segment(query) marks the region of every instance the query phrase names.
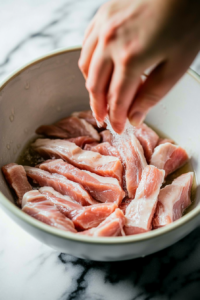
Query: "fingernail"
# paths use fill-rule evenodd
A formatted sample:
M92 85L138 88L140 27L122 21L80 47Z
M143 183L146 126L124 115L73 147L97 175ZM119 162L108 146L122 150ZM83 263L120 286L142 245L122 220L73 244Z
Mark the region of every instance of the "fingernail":
M129 116L129 120L130 122L133 126L137 126L141 124L144 120L145 118L145 114L144 114L140 112L135 112L133 115Z
M119 134L121 134L122 133L124 129L124 125L120 123L114 122L116 123L112 122L111 123L112 127L115 132Z
M90 107L92 111L93 115L96 120L98 127L103 127L104 123L104 118L106 117L102 118L99 118L99 117L95 111L92 104L93 102L93 98L92 94L89 94L90 102Z

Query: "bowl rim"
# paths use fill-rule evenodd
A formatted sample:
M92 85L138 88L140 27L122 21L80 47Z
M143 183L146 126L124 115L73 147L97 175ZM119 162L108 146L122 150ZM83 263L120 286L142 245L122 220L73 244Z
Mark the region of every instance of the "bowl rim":
M200 207L199 205L187 214L178 220L164 227L145 233L134 235L118 237L92 237L84 235L80 235L69 232L63 230L57 229L39 221L30 216L25 213L13 203L3 195L3 194L0 190L0 204L8 210L17 217L28 223L32 226L47 233L58 237L59 238L68 239L74 242L93 244L110 245L123 244L127 244L137 242L144 242L152 238L155 238L168 233L187 223L196 217L200 212ZM21 67L12 72L7 76L4 79L0 85L0 92L11 80L17 76L23 71L35 64L48 58L69 52L80 51L82 47L78 46L77 47L65 48L59 49L51 52L36 59L35 59ZM190 69L186 72L200 84L200 76L196 72ZM198 196L196 194L195 198Z

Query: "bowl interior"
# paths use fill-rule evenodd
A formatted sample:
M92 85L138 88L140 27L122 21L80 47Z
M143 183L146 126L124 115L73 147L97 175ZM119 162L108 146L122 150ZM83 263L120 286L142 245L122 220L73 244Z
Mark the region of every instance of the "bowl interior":
M25 144L35 135L35 130L39 125L52 123L68 115L73 111L89 109L89 101L88 94L85 88L85 82L81 73L78 68L77 63L80 53L80 48L72 51L62 51L49 56L34 63L21 70L4 85L0 88L0 126L1 130L0 139L0 166L16 161ZM176 86L156 107L151 110L146 119L148 124L165 135L175 140L177 144L183 146L188 152L191 157L191 165L195 172L197 187L196 195L192 210L198 205L200 200L200 119L199 115L200 107L200 81L189 71ZM13 197L0 171L0 191L13 203Z

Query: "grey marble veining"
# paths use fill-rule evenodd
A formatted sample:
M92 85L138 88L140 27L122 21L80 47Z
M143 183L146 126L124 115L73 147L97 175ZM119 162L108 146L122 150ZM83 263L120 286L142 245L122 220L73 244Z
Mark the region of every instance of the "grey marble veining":
M200 228L196 229L193 233L171 247L147 257L124 262L114 262L110 263L94 262L78 259L68 255L56 252L29 235L19 227L0 209L0 300L8 300L12 299L21 300L86 300L163 300L168 299L177 300L200 299L199 293L200 275ZM26 63L57 48L80 45L82 40L85 28L100 5L106 1L100 0L6 0L0 0L0 81L12 71ZM192 68L200 73L200 56L193 63Z

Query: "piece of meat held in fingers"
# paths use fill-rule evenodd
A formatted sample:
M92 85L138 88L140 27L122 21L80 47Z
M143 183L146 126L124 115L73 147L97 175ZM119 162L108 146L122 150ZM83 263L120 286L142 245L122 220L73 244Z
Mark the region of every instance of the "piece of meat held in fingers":
M191 191L193 180L193 172L189 172L180 176L173 181L172 184L165 186L160 192L158 198L158 202L156 210L153 221L153 228L157 228L165 226L181 218L184 211L191 203Z
M56 158L60 158L81 169L89 171L105 177L113 177L119 180L121 185L122 179L122 165L119 159L115 157L111 156L104 156L94 152L90 151L83 150L79 147L73 143L63 140L38 139L32 146L36 152L45 157Z
M112 146L112 135L110 131L109 130L105 130L101 132L100 131L100 135L102 139L102 142L107 142L111 144Z
M96 120L93 115L92 111L90 110L86 110L84 111L73 112L71 115L71 116L78 117L78 118L86 120L87 122L96 128L98 128L98 126Z
M94 143L97 144L95 139L91 137L87 136L81 136L79 137L67 139L69 142L73 142L74 143L78 146L82 148L85 148L83 147L87 144L89 145Z
M5 178L9 185L15 192L17 196L17 205L21 207L21 205L22 199L25 193L32 190L32 188L29 182L28 181L25 170L24 170L23 166L15 164L16 163L11 163L2 167L2 171L5 177Z
M169 175L170 174L175 171L182 166L187 162L189 158L188 155L184 149L179 146L171 144L172 143L165 143L156 147L152 156L151 161L150 163L160 169L164 169L165 171L165 176Z
M120 159L121 160L120 154L119 154L118 150L114 147L109 144L111 143L105 142L101 143L100 143L96 145L89 144L89 145L86 144L84 148L84 150L89 150L91 151L100 153L101 155L110 156L114 156Z
M70 137L73 138L81 136L89 136L93 138L97 141L100 141L100 136L96 129L90 124L86 121L87 120L77 118L77 117L72 116L63 119L54 124L55 125L69 133Z
M146 167L147 163L145 158L144 155L143 149L140 143L134 134L133 131L129 132L125 131L121 136L117 135L113 140L113 144L117 149L120 154L124 167L125 171L124 179L124 189L126 189L129 198L134 198L136 190L140 182L142 174L143 169Z
M114 203L109 203L103 204L101 203L83 207L79 204L71 201L64 196L57 192L53 189L48 187L44 187L39 190L42 194L43 194L51 201L55 204L58 209L66 216L72 220L75 226L78 230L83 230L98 226L101 222L111 214L117 207L118 206Z
M70 137L69 133L68 133L64 130L60 128L55 125L44 125L40 126L40 127L36 129L36 134L43 135L54 138L66 139Z
M22 210L27 214L40 221L58 229L69 231L75 233L77 232L72 221L59 211L57 208L47 197L36 190L32 190L34 191L27 192L24 196L22 202L23 202L23 206Z
M86 235L97 237L110 237L121 236L125 235L123 229L125 222L125 217L123 213L120 209L117 208L114 212L101 223L95 228L92 228L88 230L83 231L77 234Z
M152 130L152 129L145 124L144 123L139 126L135 127L135 135L139 141L143 148L144 152L144 154L148 163L149 163L154 149L158 143L159 137L156 132Z
M126 209L126 221L124 229L126 235L131 235L146 232L151 230L152 226L152 219L154 215L156 208L158 197L159 192L164 179L165 172L164 170L160 170L153 166L146 166L142 173L142 178L136 192L135 198L129 205Z
M116 202L118 206L124 198L125 194L120 185L118 180L116 178L100 176L94 173L87 171L81 170L77 168L72 165L65 162L61 159L55 160L49 160L39 165L40 169L47 171L51 173L55 173L60 174L64 176L68 179L72 181L76 182L83 186L90 194L93 198L101 202Z
M92 204L97 203L80 184L77 183L69 180L65 177L61 175L56 173L52 174L46 171L42 170L41 169L27 166L24 166L27 176L31 178L41 186L48 186L52 187L57 191L64 195L67 195L82 205L88 205Z

